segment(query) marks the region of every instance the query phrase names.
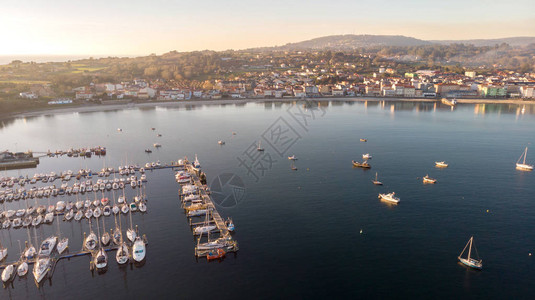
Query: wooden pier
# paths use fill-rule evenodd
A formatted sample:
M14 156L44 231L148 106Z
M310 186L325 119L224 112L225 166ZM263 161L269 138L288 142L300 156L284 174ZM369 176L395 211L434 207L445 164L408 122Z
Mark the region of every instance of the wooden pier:
M186 161L184 167L185 171L189 173L191 177L191 183L197 187L197 193L201 200L204 208L208 210L207 214L211 216L209 223L215 225L217 229L212 232L218 232L220 237L224 239L227 246L225 250L227 252L237 252L239 249L237 241L233 240L231 236L226 223L217 210L215 205L207 191L206 186L202 184L199 176L199 172L193 168L192 164ZM211 250L200 250L195 247L195 255L198 257L203 257L208 255ZM205 222L194 223L190 217L189 222L191 226L204 224ZM204 235L200 234L199 239Z

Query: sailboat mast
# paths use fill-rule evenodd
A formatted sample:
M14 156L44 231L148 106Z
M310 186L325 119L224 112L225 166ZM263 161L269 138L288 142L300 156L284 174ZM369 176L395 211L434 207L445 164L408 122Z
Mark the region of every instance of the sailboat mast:
M525 150L523 164L525 164L525 162L527 154L528 147L527 146Z
M473 235L470 240L470 245L468 253L468 258L467 256L468 261L470 260L471 252L473 237Z

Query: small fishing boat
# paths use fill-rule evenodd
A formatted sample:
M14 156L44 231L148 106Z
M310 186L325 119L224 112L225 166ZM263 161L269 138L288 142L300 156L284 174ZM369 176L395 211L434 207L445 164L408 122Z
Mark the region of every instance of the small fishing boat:
M49 270L51 265L51 261L50 257L46 256L40 256L36 261L33 267L32 273L33 273L36 283L39 284L46 276Z
M11 281L15 278L16 273L15 271L16 269L14 264L9 264L9 265L5 267L1 274L1 278L4 283L7 283Z
M522 154L518 160L516 164L516 169L524 171L532 171L534 167L533 165L526 164L526 160L528 147L526 147L524 152ZM520 162L523 158L523 162L521 164Z
M479 270L483 269L482 268L482 261L479 257L477 251L473 242L473 235L469 240L468 242L461 253L458 257L459 261L465 265L472 268ZM471 257L472 251L472 247L474 247L475 252L476 250L476 255L478 258L477 260ZM467 258L463 258L462 256L464 252L465 252L468 247L468 251Z
M397 197L395 197L395 193L393 192L391 193L383 194L379 194L378 198L382 200L394 203L396 203L396 204L400 202L400 199Z
M382 182L378 180L378 175L376 171L376 175L374 180L372 179L373 184L376 185L383 185L383 184Z
M145 149L145 152L148 153L152 153L152 150L150 149Z
M364 154L363 153L362 158L365 160L372 159L372 155L371 155L368 153Z
M290 156L288 156L288 159L291 160L297 160L297 157L294 155Z
M220 145L225 145L225 142L221 140L219 140L218 143Z
M39 251L39 256L50 256L56 245L57 241L57 237L55 236L51 236L43 241L41 244Z
M140 262L144 260L146 253L146 247L144 242L141 237L137 236L134 243L132 247L132 256L135 262Z
M220 248L216 249L215 249L211 251L210 250L206 257L208 261L223 258L226 254L226 253L223 249Z
M291 169L292 170L296 171L297 169L297 168L294 164L292 160Z
M234 232L235 228L235 226L232 219L230 217L225 221L225 225L227 226L228 231L233 232Z
M448 166L448 164L444 161L439 161L435 162L435 167L440 168L447 168Z
M367 161L363 161L362 163L352 160L352 163L354 167L358 167L362 168L367 169L371 168L371 166Z
M162 147L161 146L161 144L157 143L155 143L152 145L156 148Z
M360 142L367 142L367 139L363 138L360 138Z
M427 183L432 184L436 183L437 180L430 177L428 176L430 175L427 175L423 177L423 183Z

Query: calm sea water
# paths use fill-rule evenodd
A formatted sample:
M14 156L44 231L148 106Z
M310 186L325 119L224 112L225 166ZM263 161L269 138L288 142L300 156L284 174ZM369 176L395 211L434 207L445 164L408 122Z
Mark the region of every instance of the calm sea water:
M535 252L535 173L515 171L514 165L524 148L535 143L535 107L526 106L524 115L518 105L461 105L454 110L429 103L385 103L322 102L315 110L291 103L249 103L244 105L188 106L183 108L128 109L111 112L73 113L5 121L0 129L1 148L20 151L31 149L35 152L73 147L107 146L108 155L103 157L82 158L42 158L38 168L3 172L2 175L17 176L81 168L101 169L104 165L116 167L126 163L169 162L186 156L193 158L197 153L209 182L224 172L240 176L247 194L236 203L218 209L223 217L231 216L238 227L234 236L240 244L240 252L228 256L221 262L207 262L194 256L194 240L177 198L178 185L174 181L172 169L148 172L147 194L149 199L147 215L134 214L134 223L148 236L147 262L141 267L118 268L111 254L110 265L105 275L91 274L88 256L59 261L52 279L40 288L35 287L32 274L0 290L0 299L185 298L187 299L364 298L534 298L535 257L527 255ZM472 234L483 262L484 271L470 270L457 263L457 257ZM0 230L0 240L9 250L8 262L19 258L18 240L25 241L28 235L25 229ZM83 232L89 230L85 222L59 222L62 235L70 237L70 251L80 250ZM371 171L352 168L351 160L360 160L363 153L373 154ZM252 175L238 159L249 159L248 150L255 150L260 139L265 151L259 159L257 151L249 151L255 162ZM377 193L394 191L402 200L397 207L380 202ZM39 240L57 232L57 224L41 225L36 232ZM422 185L421 177L427 174L439 181L434 185ZM298 171L292 171L287 156L296 154ZM433 161L446 160L451 165L446 169L436 169ZM158 142L163 146L148 155L143 150ZM377 171L384 186L375 186L370 181ZM22 201L7 204L5 208L17 208L25 205ZM528 152L528 162L535 162L535 154ZM52 203L74 197L51 198ZM231 194L234 191L226 185L224 193ZM105 219L108 230L114 219ZM359 142L359 138L367 138L367 143ZM39 204L47 204L47 200L38 200ZM224 147L216 141L225 140Z

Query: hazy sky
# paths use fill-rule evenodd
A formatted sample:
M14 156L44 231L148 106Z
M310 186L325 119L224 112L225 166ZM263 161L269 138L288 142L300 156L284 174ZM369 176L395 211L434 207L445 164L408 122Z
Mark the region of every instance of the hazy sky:
M0 55L52 54L133 55L161 54L172 50L185 51L209 49L219 50L281 45L327 35L342 34L381 34L404 35L424 39L454 39L493 38L517 36L535 36L535 0L449 0L445 1L411 0L322 0L196 0L105 0L0 0Z

